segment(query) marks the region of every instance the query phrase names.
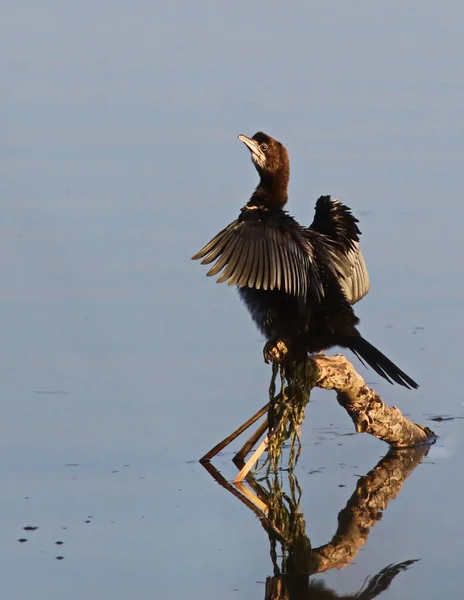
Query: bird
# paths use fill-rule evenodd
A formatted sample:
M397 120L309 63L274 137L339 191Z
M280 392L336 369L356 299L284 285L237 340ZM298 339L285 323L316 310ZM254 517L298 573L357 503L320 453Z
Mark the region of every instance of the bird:
M251 138L241 134L237 137L250 151L251 159L259 175L259 182L246 205L242 207L238 217L216 235L191 258L205 264L214 263L207 273L208 277L220 274L217 281L235 285L254 322L267 340L264 350L265 361L282 361L286 355L314 355L335 347L348 348L365 364L390 383L394 382L407 388L417 389L419 385L380 351L363 337L357 328L359 321L352 306L367 294L370 288L369 276L359 243L361 233L358 227L358 220L346 205L328 195L322 196L317 200L312 224L308 227L300 225L286 210L290 172L290 163L286 146L260 130Z

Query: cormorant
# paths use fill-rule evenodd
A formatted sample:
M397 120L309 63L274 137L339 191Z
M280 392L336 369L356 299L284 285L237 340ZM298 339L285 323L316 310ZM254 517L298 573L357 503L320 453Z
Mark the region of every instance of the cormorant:
M213 276L223 271L217 281L235 285L256 324L268 341L264 350L265 360L282 358L281 350L314 354L335 346L351 349L356 356L389 382L395 382L408 388L418 388L417 384L382 353L361 336L357 328L359 321L351 306L368 293L370 284L366 266L359 247L358 221L344 204L327 196L322 196L317 200L313 222L310 227L303 227L283 209L288 200L289 160L285 146L265 133L259 131L252 138L242 135L237 136L249 149L252 161L261 179L248 203L241 209L239 217L220 232L192 258L202 259L202 264L215 263L206 275Z

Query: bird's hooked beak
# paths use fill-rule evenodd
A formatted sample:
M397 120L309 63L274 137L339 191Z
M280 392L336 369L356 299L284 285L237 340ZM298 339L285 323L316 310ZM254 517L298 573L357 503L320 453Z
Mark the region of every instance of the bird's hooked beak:
M245 144L250 151L252 160L254 164L263 167L266 161L265 153L261 150L259 142L242 134L241 133L238 137L239 140Z

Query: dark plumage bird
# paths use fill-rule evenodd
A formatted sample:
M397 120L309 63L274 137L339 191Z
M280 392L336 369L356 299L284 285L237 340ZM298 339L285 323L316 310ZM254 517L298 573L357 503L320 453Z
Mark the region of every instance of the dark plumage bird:
M284 145L262 132L257 132L252 139L240 134L239 138L247 147L260 178L259 184L237 219L220 232L192 258L202 259L202 264L215 263L206 275L220 275L218 281L237 286L240 295L255 322L268 341L265 347L265 358L277 358L282 345L293 352L317 353L335 346L348 348L386 380L411 388L419 387L414 381L375 347L362 337L357 328L359 321L351 307L369 291L369 279L365 263L359 247L358 221L346 206L328 196L321 196L316 203L314 219L310 227L303 227L283 209L288 200L289 164L288 154Z

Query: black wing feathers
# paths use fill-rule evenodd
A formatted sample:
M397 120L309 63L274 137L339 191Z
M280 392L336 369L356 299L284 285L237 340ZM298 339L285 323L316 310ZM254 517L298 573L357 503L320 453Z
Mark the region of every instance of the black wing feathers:
M326 195L319 198L316 203L314 219L310 228L319 232L340 243L345 250L353 249L353 242L359 242L359 237L361 233L357 225L358 219L354 217L348 207L338 200L332 199L330 195Z
M261 218L260 209L245 207L240 217L219 233L196 254L191 258L202 259L202 264L215 263L206 275L213 276L222 272L217 282L228 281L229 285L268 290L280 290L294 296L306 296L309 291L317 297L323 296L323 290L311 245L307 243L307 236L294 219L282 211L278 214L272 216L265 214L266 219Z
M352 214L349 208L338 200L332 200L330 196L321 196L316 203L314 219L310 229L326 236L333 244L333 251L338 257L332 264L342 289L348 301L353 305L367 294L370 288L369 276L365 262L359 246L359 237L361 233L357 225L358 221Z

